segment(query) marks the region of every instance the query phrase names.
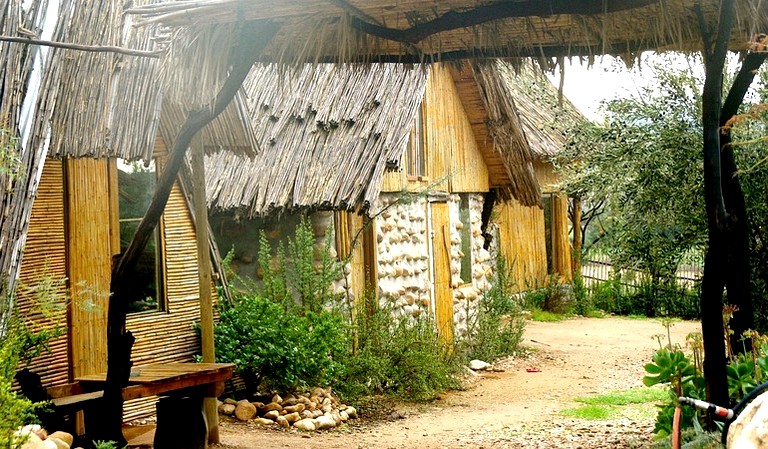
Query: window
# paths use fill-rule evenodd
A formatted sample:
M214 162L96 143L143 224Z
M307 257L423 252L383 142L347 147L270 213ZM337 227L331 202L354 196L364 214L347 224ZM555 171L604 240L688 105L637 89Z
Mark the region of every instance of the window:
M120 252L124 253L132 239L141 220L148 207L155 189L156 175L154 162L147 168L140 162L128 163L122 160L117 160L117 169L120 242ZM153 233L139 259L132 275L130 285L134 286L131 293L129 312L139 312L163 310L163 281L161 261L161 240L160 225Z
M460 194L460 199L459 216L462 226L460 230L461 244L461 251L463 255L461 261L461 267L460 276L463 282L468 283L472 283L472 277L471 252L472 248L471 243L471 234L472 236L470 219L469 196L468 194Z
M426 176L426 167L424 141L424 127L422 107L419 107L415 121L410 133L409 141L403 164L405 168L407 177L413 179L418 179Z

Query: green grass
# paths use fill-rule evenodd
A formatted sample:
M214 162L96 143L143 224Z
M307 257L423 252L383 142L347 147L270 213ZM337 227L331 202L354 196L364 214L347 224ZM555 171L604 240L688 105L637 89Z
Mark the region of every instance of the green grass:
M561 321L567 318L567 316L562 314L558 314L551 312L545 311L538 309L532 309L531 312L531 320L535 321L546 322L554 322Z
M562 416L586 420L608 420L623 417L642 418L655 416L656 411L655 404L665 399L668 393L664 389L640 387L628 390L616 391L596 396L575 398L574 401L585 405L560 411Z
M616 391L597 396L576 398L575 401L580 403L592 405L622 406L632 404L641 404L662 401L666 399L668 395L668 391L656 388L641 387L627 390Z
M565 409L561 411L562 416L586 420L608 420L617 417L618 412L616 409L608 407L595 405L586 405L581 407Z

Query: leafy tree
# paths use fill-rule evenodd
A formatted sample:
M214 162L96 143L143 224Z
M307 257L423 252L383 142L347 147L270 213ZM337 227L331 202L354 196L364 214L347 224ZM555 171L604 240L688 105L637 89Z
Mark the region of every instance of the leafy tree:
M649 272L652 285L659 286L672 278L683 255L694 248L701 248L706 237L701 165L701 110L697 87L699 80L689 72L681 73L665 69L667 58L654 62L651 69L657 81L656 85L645 87L634 97L611 100L605 104L606 120L603 124L587 124L572 131L572 138L559 164L566 188L571 194L583 198L586 206L600 204L604 212L599 231L584 233L600 240L600 246L607 250L615 264Z

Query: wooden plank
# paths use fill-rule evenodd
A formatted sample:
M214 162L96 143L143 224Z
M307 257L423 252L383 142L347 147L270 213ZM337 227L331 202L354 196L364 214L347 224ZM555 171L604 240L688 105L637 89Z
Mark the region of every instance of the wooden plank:
M435 316L439 339L449 346L453 340L453 300L451 288L450 243L450 232L449 207L447 203L431 203L431 223L433 238L432 245L434 262Z
M78 405L78 410L82 408L82 404L88 402L100 399L104 396L104 390L94 392L77 394L52 399L52 404L61 409L66 408L70 408L74 405Z

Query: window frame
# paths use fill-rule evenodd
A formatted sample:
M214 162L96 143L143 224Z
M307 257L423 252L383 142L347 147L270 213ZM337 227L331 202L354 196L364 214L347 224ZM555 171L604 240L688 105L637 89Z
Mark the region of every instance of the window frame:
M161 216L156 227L153 231L154 247L155 286L154 290L155 307L139 310L128 311L129 315L153 313L168 313L168 304L166 287L167 283L167 274L163 255L165 250L164 216ZM114 175L113 204L115 208L113 224L116 235L116 245L115 252L120 254L126 250L123 246L122 236L123 224L128 223L138 225L144 216L121 218L121 207L120 172L129 173L121 168L135 164L145 167L142 161L132 163L120 158L113 158L114 163L110 164L110 172ZM154 175L152 190L154 191L158 177L159 163L154 157L149 165L151 171Z

